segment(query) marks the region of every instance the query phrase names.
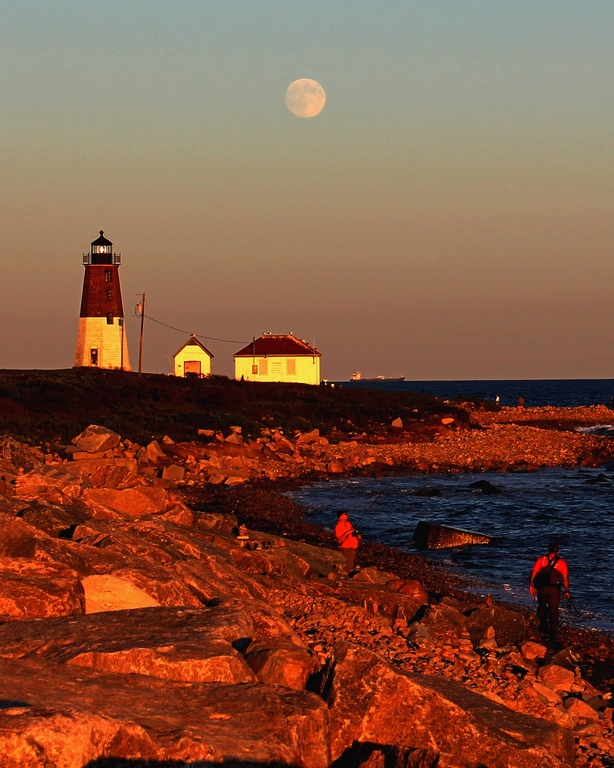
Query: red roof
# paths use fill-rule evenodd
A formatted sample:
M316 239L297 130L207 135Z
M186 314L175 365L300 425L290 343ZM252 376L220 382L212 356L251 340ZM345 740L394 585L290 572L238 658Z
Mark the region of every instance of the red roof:
M273 356L312 356L321 357L321 353L314 347L290 334L281 335L265 334L240 350L239 352L235 353L234 357L251 357L256 356L260 357Z

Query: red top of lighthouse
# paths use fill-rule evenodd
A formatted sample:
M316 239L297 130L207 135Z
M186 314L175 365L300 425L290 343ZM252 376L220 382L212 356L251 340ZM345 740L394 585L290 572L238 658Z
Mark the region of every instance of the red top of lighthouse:
M91 243L91 252L83 255L83 262L85 266L85 272L80 316L89 318L106 317L109 324L113 323L113 318L123 318L123 308L118 269L121 262L121 254L113 253L113 243L104 236L102 229L98 238Z

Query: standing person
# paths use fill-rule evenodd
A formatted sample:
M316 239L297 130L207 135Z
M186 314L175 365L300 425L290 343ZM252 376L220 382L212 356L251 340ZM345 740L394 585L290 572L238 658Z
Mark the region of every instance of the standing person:
M339 546L346 559L346 574L349 574L354 568L356 553L359 545L360 537L350 522L347 511L340 511L338 514L338 520L334 530Z
M570 591L568 569L567 563L559 555L559 545L552 541L548 547L548 554L538 558L533 567L530 579L530 591L533 596L537 596L538 606L537 611L540 622L539 629L543 635L549 635L553 640L558 629L559 619L559 609L562 585L564 590L563 594L566 598L570 598Z

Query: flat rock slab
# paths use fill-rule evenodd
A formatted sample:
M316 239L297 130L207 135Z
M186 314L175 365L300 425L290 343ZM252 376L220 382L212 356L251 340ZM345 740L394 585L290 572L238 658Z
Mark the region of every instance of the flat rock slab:
M548 722L516 713L469 690L461 684L444 679L400 671L372 652L349 644L341 644L335 648L335 661L327 686L331 720L332 760L340 758L357 742L437 750L491 768L561 768L574 765L574 743L570 733Z
M167 502L167 496L164 488L149 486L139 486L120 490L104 488L96 489L86 489L83 493L83 499L87 502L92 502L129 517L139 517L152 514L159 514L165 511Z
M298 689L303 688L309 675L315 671L317 665L305 646L287 630L287 635L271 630L272 622L282 622L265 605L254 602L230 601L210 608L193 609L160 607L125 610L60 619L8 623L0 627L0 656L54 661L120 674L138 674L167 679L194 682L245 683L258 681ZM246 661L242 655L247 651L251 654Z
M85 613L89 614L108 611L115 611L158 606L161 604L143 590L126 580L112 575L92 575L82 579L82 585L85 593L86 607Z
M172 760L180 764L201 761L205 764L234 765L291 765L300 768L325 768L329 765L327 712L325 703L314 694L258 684L229 685L212 683L184 683L133 675L127 677L37 661L0 659L0 677L2 681L2 708L0 712L0 751L3 768L41 768L53 765L65 768L80 768L96 760L120 761L138 758L140 762Z

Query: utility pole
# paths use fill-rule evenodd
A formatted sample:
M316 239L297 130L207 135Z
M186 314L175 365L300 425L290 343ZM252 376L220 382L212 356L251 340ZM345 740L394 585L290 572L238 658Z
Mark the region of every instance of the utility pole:
M138 309L140 309L140 316L141 320L140 325L140 335L139 354L138 375L141 376L142 370L142 355L143 349L144 327L145 305L146 299L146 295L147 294L143 293L141 302L138 306Z

